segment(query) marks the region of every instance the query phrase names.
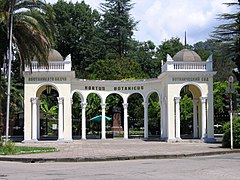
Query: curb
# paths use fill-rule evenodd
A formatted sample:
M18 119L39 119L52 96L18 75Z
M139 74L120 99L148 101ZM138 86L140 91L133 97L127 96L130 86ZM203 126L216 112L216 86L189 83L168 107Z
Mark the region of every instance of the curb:
M9 157L0 157L0 161L20 162L29 163L36 163L55 162L90 162L109 161L117 161L132 160L151 159L177 159L191 157L207 156L224 154L239 153L240 153L240 150L233 150L229 151L225 151L209 152L192 153L186 154L173 154L163 155L159 155L135 156L122 156L110 157L106 157L100 158L102 157L96 158L83 158L79 157L71 158L27 158Z

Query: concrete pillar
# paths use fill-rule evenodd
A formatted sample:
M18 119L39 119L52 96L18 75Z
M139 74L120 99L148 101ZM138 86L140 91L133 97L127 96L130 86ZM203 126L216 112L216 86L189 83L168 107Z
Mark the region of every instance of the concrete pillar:
M128 103L123 103L124 113L124 139L128 139L128 114L127 110L128 106Z
M208 98L204 97L200 97L201 103L202 109L201 107L202 113L202 133L201 138L202 140L206 139L206 99Z
M198 100L197 99L193 99L193 138L198 138Z
M162 102L161 104L162 101L159 102L160 108L160 130L159 128L160 132L159 135L160 133L160 138L164 137L163 136L163 113Z
M41 100L38 100L37 103L37 138L40 139L40 127L41 129L40 124L40 117L41 119L40 114L40 108Z
M31 98L32 106L32 136L31 140L36 141L37 141L37 117L38 119L37 114L38 116L37 105L38 97L34 97L36 98Z
M175 121L176 125L175 124L176 131L176 138L177 140L181 140L180 133L180 101L181 97L177 97L173 98L175 99L175 117L176 123Z
M142 103L144 107L144 138L147 139L148 137L148 108L149 104L147 101Z
M106 123L105 112L106 104L102 103L101 105L102 109L102 139L106 139Z
M87 103L81 103L82 113L82 140L86 140L86 109Z
M59 97L57 98L58 100L58 104L59 108L58 113L58 141L64 140L64 130L63 115L63 102L64 98L63 97Z

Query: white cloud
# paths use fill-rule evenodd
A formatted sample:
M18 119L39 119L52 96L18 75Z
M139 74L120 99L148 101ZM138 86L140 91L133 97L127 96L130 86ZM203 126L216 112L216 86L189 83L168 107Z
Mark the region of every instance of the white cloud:
M188 43L193 44L199 41L203 41L209 38L209 34L213 31L214 27L221 23L216 19L218 14L225 12L228 12L232 9L221 3L228 2L236 2L236 0L132 0L133 3L135 3L134 7L131 12L132 15L136 21L140 21L137 27L138 31L135 32L134 36L136 40L144 41L148 40L152 40L158 46L162 41L170 39L172 37L178 37L184 40L184 32L187 31L187 35ZM103 0L85 0L85 3L98 10L101 2L106 2ZM46 0L52 3L56 2L56 0ZM72 0L72 2L77 2L74 0Z

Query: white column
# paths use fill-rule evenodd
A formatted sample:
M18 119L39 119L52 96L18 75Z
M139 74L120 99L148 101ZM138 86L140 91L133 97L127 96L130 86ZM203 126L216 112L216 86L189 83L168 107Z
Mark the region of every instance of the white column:
M39 140L40 136L40 129L41 131L40 127L41 129L40 124L40 117L41 119L40 114L40 108L41 100L38 100L37 103L37 114L38 112L37 117L37 137Z
M123 103L124 113L124 139L128 139L128 114L127 110L128 106L128 103Z
M200 97L202 108L202 133L201 138L203 141L206 137L206 99L208 98L204 97Z
M197 99L193 99L193 138L198 138L198 120L197 122L198 118L198 109L197 111L198 104L198 100Z
M85 112L87 104L88 103L81 103L82 113L82 140L86 140L86 110Z
M106 104L102 103L101 105L102 109L102 139L106 139L106 123L105 112Z
M160 132L160 136L161 140L164 136L163 133L164 135L164 128L163 130L164 125L163 120L164 122L163 112L162 99L159 103L160 107L160 130L159 128Z
M180 134L180 101L181 97L177 97L173 98L175 99L175 112L176 110L175 115L176 123L175 127L176 129L176 139L179 140L181 139Z
M37 105L38 97L34 98L31 98L32 106L32 139L33 141L37 141L37 113L38 115L37 109Z
M147 140L148 136L148 107L149 103L147 101L142 103L144 107L144 138L146 138Z
M59 97L57 98L58 100L58 104L59 108L58 113L58 141L64 140L64 131L63 133L64 129L63 116L63 102L64 98L63 97Z

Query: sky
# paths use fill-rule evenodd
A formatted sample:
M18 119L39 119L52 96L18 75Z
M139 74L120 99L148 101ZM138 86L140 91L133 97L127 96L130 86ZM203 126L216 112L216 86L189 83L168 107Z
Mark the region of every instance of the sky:
M137 31L134 31L134 39L141 41L145 41L149 40L153 41L156 45L160 45L163 41L171 39L173 37L179 37L184 44L185 30L187 35L187 44L194 44L200 41L204 41L211 37L209 36L215 27L223 23L224 22L217 19L218 15L224 13L229 13L233 9L223 4L224 3L233 2L237 2L237 0L131 0L134 4L133 8L130 13L135 20L140 22L137 25ZM94 9L100 10L100 3L105 2L105 0L84 0L86 4L88 4ZM53 3L57 2L57 0L46 0L46 2ZM76 2L76 0L72 0L72 2Z

